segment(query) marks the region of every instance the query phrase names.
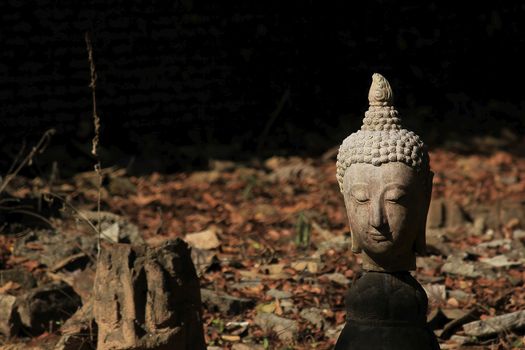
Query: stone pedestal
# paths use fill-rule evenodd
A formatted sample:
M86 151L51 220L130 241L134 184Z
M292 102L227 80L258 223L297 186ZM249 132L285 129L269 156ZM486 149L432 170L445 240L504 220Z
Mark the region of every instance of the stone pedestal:
M390 273L384 272L367 272L351 287L346 297L347 315L347 322L336 344L335 350L436 350L440 349L435 335L428 327L426 321L427 306L428 302L425 292L419 283L407 272Z

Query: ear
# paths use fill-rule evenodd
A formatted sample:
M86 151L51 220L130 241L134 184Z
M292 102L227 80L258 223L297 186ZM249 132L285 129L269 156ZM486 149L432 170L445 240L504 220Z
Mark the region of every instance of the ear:
M414 249L416 253L422 255L426 253L426 226L427 216L431 199L432 193L432 183L434 174L431 170L426 178L423 182L423 202L421 207L423 211L421 214L421 221L418 234L417 234L415 242Z

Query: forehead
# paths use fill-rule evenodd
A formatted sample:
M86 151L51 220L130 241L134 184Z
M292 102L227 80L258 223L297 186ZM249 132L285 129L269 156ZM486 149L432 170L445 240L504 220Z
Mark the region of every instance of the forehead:
M362 163L352 164L346 171L344 176L343 185L345 186L357 183L375 184L379 185L383 184L396 183L407 186L413 183L415 179L415 170L403 163L399 162L382 163L380 166L375 166L371 164Z

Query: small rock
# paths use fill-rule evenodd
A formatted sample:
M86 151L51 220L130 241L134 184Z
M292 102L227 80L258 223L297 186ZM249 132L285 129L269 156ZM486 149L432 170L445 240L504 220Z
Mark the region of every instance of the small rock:
M50 324L54 325L68 319L81 305L81 298L74 292L72 288L64 283L51 283L36 288L19 297L17 301L18 312L23 325L29 328L32 334L40 334L45 331L49 331Z
M299 261L291 263L291 267L295 270L299 272L307 271L311 273L317 273L320 269L320 261L316 261L302 260L304 261Z
M229 335L223 334L225 335L221 335L221 339L230 342L236 342L240 341L240 336L236 335Z
M292 297L292 295L290 292L275 290L277 289L271 289L265 293L267 294L267 295L276 299L288 299Z
M120 234L119 224L116 222L105 228L107 229L102 230L101 235L102 238L115 243L119 243L119 232Z
M36 286L36 281L32 274L26 270L18 268L13 268L15 269L0 270L0 285L1 285L10 281L19 284L21 289L30 289Z
M215 252L203 249L193 248L191 251L191 257L196 269L197 273L199 277L203 275L214 263L220 263Z
M220 179L221 175L222 174L218 171L214 170L210 171L197 171L192 173L187 180L190 184L195 184L204 183L209 184L215 182Z
M469 263L465 262L460 258L454 256L450 256L442 267L440 272L474 278L478 277L482 275L480 271L475 267L473 263Z
M265 332L273 331L277 335L280 340L285 342L289 342L293 341L296 337L299 328L297 321L288 319L281 317L268 313L258 313L254 319L254 323L262 328Z
M351 238L343 235L339 235L327 241L320 243L317 250L312 256L312 258L318 259L328 251L333 249L335 252L339 252L346 251L351 245Z
M247 288L257 288L257 287L261 286L261 280L256 278L254 279L245 279L241 278L240 282L229 284L230 288L237 290L241 290Z
M521 262L513 261L509 261L507 257L504 255L497 255L491 258L481 258L480 261L493 267L499 268L502 267L507 267L512 266L521 265Z
M232 350L265 350L264 346L255 344L249 344L237 343L232 346Z
M285 299L285 300L280 301L280 306L284 313L292 313L294 314L298 312L296 306L295 308L295 304L289 299Z
M512 242L511 240L507 239L498 239L496 240L492 240L487 242L481 243L477 245L480 248L493 248L504 247L508 249L509 249Z
M132 223L124 217L110 212L103 211L99 212L95 211L87 211L83 210L79 212L80 216L92 222L95 227L98 227L100 220L100 225L103 239L107 235L106 239L113 242L116 237L118 243L144 244L144 240L141 235L138 226Z
M218 248L221 244L218 238L216 233L217 229L213 228L208 229L200 232L187 234L184 239L187 242L193 247L200 249L206 250Z
M347 286L350 284L350 280L340 273L332 273L328 274L322 275L328 278L328 280L343 286Z
M448 292L449 296L461 302L468 302L472 295L461 290L453 290Z
M323 329L325 324L325 320L320 309L316 308L309 308L301 310L300 315L303 318L312 324L318 329Z
M518 229L513 231L513 238L517 240L521 240L525 239L525 230Z
M20 321L17 313L15 304L17 299L15 296L4 294L0 294L0 333L4 335L9 338L15 335L18 331L20 325Z
M232 296L222 293L215 292L207 289L201 289L201 295L202 303L209 309L213 311L218 311L227 314L240 314L245 310L253 307L255 303L252 299L240 298Z
M226 323L225 328L227 332L233 335L240 335L244 333L248 328L249 326L249 322L245 321L243 322L230 322Z
M475 337L480 337L489 336L500 333L505 332L524 327L525 325L525 312L524 310L498 316L483 320L476 321L465 324L463 327L465 334Z

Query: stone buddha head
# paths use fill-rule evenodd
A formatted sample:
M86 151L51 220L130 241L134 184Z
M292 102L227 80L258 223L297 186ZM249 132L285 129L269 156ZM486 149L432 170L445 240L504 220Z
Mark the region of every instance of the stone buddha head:
M426 245L425 240L426 219L431 196L433 174L430 170L428 153L425 146L416 134L403 128L397 111L393 106L393 94L389 83L382 75L374 73L369 94L370 107L365 115L361 129L346 138L340 147L337 159L337 179L344 199L352 236L352 252L362 253L363 269L371 271L406 271L415 269L415 253L424 253Z

